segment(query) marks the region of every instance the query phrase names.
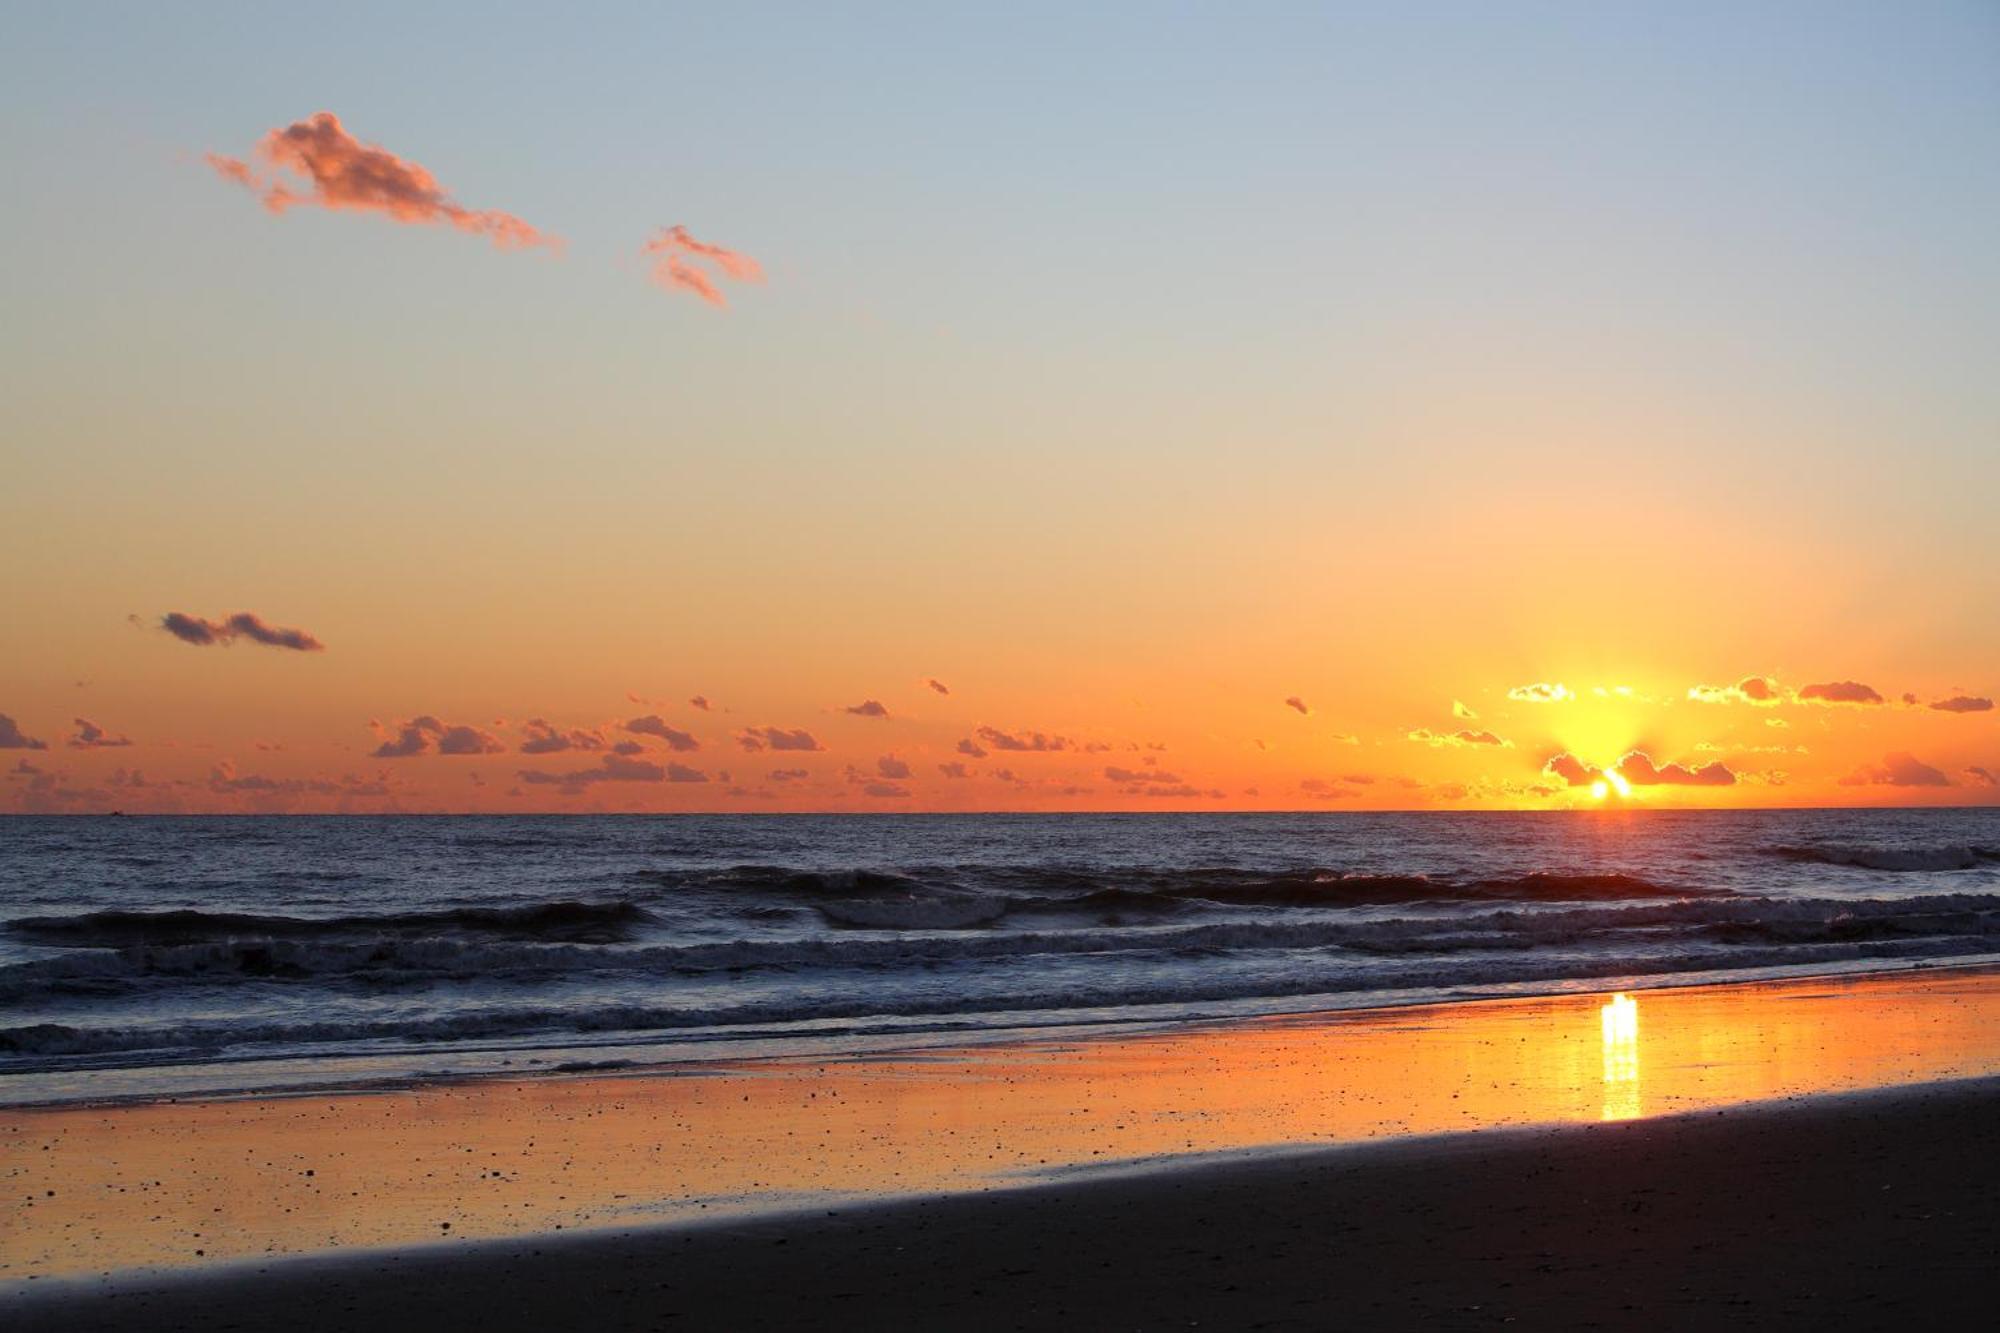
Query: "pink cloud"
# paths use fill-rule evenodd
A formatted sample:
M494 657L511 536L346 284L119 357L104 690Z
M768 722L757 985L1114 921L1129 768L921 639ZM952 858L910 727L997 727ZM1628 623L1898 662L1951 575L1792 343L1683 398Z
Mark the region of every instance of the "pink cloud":
M653 257L652 280L663 289L683 289L718 307L726 306L727 302L708 271L696 266L707 262L719 275L740 281L759 282L763 277L761 266L751 257L694 239L683 225L662 228L640 248L642 257Z
M284 178L266 174L242 160L211 153L204 159L222 178L251 191L275 215L299 206L374 213L399 223L425 225L444 223L464 232L486 236L497 248L508 250L539 246L559 248L560 241L507 212L469 209L455 202L427 169L376 145L365 145L351 136L333 113L323 111L284 128L268 132L254 151L275 172L288 172L302 182L306 192Z

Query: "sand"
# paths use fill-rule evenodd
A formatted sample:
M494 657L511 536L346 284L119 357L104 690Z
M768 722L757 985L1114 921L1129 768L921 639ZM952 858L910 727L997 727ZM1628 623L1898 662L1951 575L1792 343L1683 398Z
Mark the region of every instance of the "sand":
M180 1279L52 1286L0 1307L12 1329L347 1328L615 1329L702 1328L1478 1328L1985 1327L2000 1247L2000 1080L1987 1079L1584 1127L1446 1136L705 1227L296 1261Z

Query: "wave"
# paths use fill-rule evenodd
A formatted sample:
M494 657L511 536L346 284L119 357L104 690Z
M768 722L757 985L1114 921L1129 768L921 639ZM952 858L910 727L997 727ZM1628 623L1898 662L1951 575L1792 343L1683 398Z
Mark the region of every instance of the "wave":
M1859 868L1890 872L1933 872L1967 870L2000 863L2000 849L1961 844L1923 847L1907 847L1829 844L1817 846L1780 846L1771 849L1771 854L1795 862Z
M1126 928L1000 932L944 932L923 936L839 935L607 947L575 943L462 938L234 939L86 950L0 967L0 1000L59 994L109 995L180 984L320 982L368 991L448 982L517 986L620 977L670 979L722 973L795 972L856 988L888 972L988 963L1023 963L1089 956L1095 964L1194 955L1222 958L1253 953L1387 958L1630 946L1640 942L1657 954L1680 947L1841 944L1944 938L2000 938L2000 894L1901 899L1689 900L1657 904L1490 910L1450 917L1262 919Z
M278 940L434 934L440 932L585 942L612 942L626 938L650 916L640 905L628 901L592 902L564 900L494 907L466 907L414 912L317 917L199 911L191 909L157 911L107 910L75 915L24 917L5 923L8 933L34 943L75 947L115 948L152 944L199 944L247 937Z
M17 1069L42 1067L50 1059L118 1055L121 1062L216 1056L243 1048L328 1049L339 1044L388 1043L429 1045L482 1040L553 1038L612 1033L649 1034L699 1029L830 1023L865 1018L1016 1014L1297 996L1463 988L1609 977L1662 976L1724 967L1746 969L1892 959L1969 957L1991 953L1991 937L1975 936L1860 943L1839 941L1721 952L1692 950L1659 956L1642 950L1597 956L1467 961L1415 960L1389 966L1328 960L1281 975L1223 976L1025 987L1001 996L926 991L863 995L853 991L707 1007L636 1004L492 1007L444 1013L312 1022L211 1020L98 1026L45 1022L0 1029L0 1057L21 1057Z

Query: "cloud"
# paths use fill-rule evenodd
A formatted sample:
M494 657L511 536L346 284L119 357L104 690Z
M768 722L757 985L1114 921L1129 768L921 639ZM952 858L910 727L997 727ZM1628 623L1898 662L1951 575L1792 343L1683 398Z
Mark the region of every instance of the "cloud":
M884 755L877 760L877 770L883 778L900 780L909 779L912 775L910 767L904 760L892 755Z
M1955 713L1967 713L1991 711L1995 705L1990 698L1960 695L1931 702L1928 707L1933 710Z
M849 714L876 719L886 719L891 715L885 705L874 699L868 699L858 704L846 707L844 711Z
M1880 785L1903 787L1940 787L1953 785L1945 773L1917 759L1907 751L1887 754L1880 764L1862 766L1838 781L1845 786Z
M1631 751L1612 767L1630 783L1636 786L1665 785L1700 786L1729 786L1737 783L1737 775L1719 760L1693 769L1679 763L1658 765L1643 751Z
M646 715L628 720L622 728L629 733L654 736L666 742L669 748L678 753L692 752L701 749L701 742L690 733L673 727L656 715Z
M906 789L891 782L872 781L864 784L861 789L864 794L870 797L887 799L908 797L911 793Z
M808 732L802 729L785 729L772 726L747 728L737 734L737 742L746 751L755 752L767 749L778 751L821 751L824 747Z
M695 695L688 700L689 704L698 710L706 712L711 711L711 704L705 695Z
M1832 704L1878 705L1885 702L1883 696L1870 686L1850 680L1809 684L1802 687L1797 694L1798 701Z
M1565 684L1537 682L1532 684L1510 688L1507 693L1509 701L1532 703L1557 703L1573 699L1574 695Z
M95 724L81 717L72 719L78 733L67 742L71 747L81 749L119 748L132 746L133 742L127 737L110 735Z
M770 770L768 775L771 780L783 783L788 782L802 781L808 779L811 775L809 770L802 768L783 768Z
M530 719L523 724L526 736L519 748L521 753L532 754L556 753L573 749L591 751L605 749L605 739L598 732L579 729L562 731L539 717Z
M706 783L708 775L700 770L673 763L663 766L647 761L607 752L596 767L553 773L534 770L519 770L520 781L533 785L554 785L571 795L591 785L608 782L669 783Z
M1462 720L1475 720L1479 717L1477 712L1462 702L1454 699L1452 705L1452 713L1455 718Z
M990 726L976 727L976 735L995 750L1006 752L1057 752L1075 750L1075 743L1064 737L1045 735L1037 731L1009 733ZM960 748L964 752L963 743Z
M0 714L0 749L47 750L49 745L44 741L28 737L22 733L13 718L4 714Z
M371 753L373 757L387 759L413 757L433 750L440 755L460 756L499 753L505 748L495 737L472 726L447 724L430 715L420 715L401 724L395 737L384 741Z
M960 780L969 779L972 775L969 769L963 763L957 762L938 763L937 768L942 775L949 779Z
M311 634L301 629L272 626L253 613L243 612L234 613L221 621L213 621L179 612L169 612L160 619L160 628L186 643L197 646L227 645L242 637L262 645L306 652L324 651L324 645Z
M1312 709L1297 695L1288 697L1284 701L1284 705L1304 716L1310 716Z
M761 266L748 256L693 238L681 224L662 228L641 247L640 256L655 258L651 273L652 281L666 290L681 289L692 293L711 305L722 307L728 304L709 273L697 265L707 263L717 274L739 281L760 282L763 277Z
M254 151L272 171L268 173L242 160L209 152L203 160L224 179L254 193L271 213L281 215L296 206L373 213L399 223L425 225L444 223L462 231L487 237L498 249L511 250L539 246L560 248L560 241L507 212L469 209L455 202L427 169L378 146L364 144L352 137L334 114L323 111L284 128L268 132ZM304 191L276 172L288 172L304 183Z
M1542 771L1565 782L1568 786L1576 787L1588 786L1602 776L1601 771L1567 752L1560 752L1549 759L1545 764Z
M1130 769L1108 765L1103 771L1105 778L1114 783L1137 785L1151 784L1170 785L1182 784L1183 780L1180 776L1162 769Z
M1784 693L1776 681L1767 677L1751 675L1732 685L1698 685L1688 688L1687 698L1696 702L1715 704L1727 704L1740 701L1760 706L1769 706L1782 702Z
M951 693L949 687L935 678L927 678L925 683L928 688L941 695L947 695Z
M1983 766L1973 765L1966 768L1963 772L1978 784L1991 787L2000 786L2000 777L1996 777L1993 771Z
M1499 737L1491 731L1463 729L1449 734L1435 732L1427 728L1419 728L1406 734L1409 740L1429 745L1434 748L1443 747L1487 746L1511 748L1512 743Z
M956 752L978 760L988 757L989 752L970 738L965 738L958 741L955 748Z

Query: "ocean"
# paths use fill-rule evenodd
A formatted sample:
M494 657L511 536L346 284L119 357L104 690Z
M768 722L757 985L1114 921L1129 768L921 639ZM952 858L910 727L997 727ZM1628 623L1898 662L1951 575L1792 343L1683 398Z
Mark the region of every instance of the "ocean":
M22 1103L633 1065L747 1054L835 1053L1111 1025L1978 960L2000 952L2000 810L1141 815L342 817L20 817L0 820L0 1102Z

